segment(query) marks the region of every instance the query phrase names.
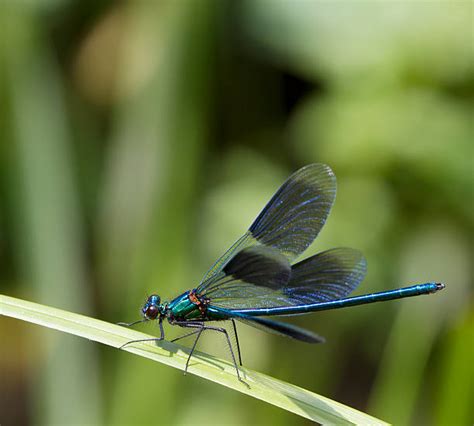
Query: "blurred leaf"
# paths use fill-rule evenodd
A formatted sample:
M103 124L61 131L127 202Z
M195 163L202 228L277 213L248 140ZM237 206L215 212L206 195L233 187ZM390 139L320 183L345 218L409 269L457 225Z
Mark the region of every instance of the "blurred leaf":
M15 223L18 231L15 242L19 248L15 253L17 263L23 269L19 276L30 284L29 290L38 300L91 312L91 297L86 278L83 235L71 149L72 144L67 112L63 79L49 45L37 9L31 5L10 2L4 9L6 13L2 17L2 38L9 41L0 45L0 55L7 57L5 75L11 109L8 121L11 133L8 144L12 161L9 169L11 182L10 194L15 212ZM100 387L98 357L94 348L77 347L75 341L68 345L63 345L61 339L43 339L41 347L37 348L39 355L48 354L46 362L36 371L29 372L36 379L30 381L36 423L61 424L72 417L79 423L100 424L102 405Z
M467 306L466 312L462 312L458 321L453 330L450 331L446 339L446 343L443 349L443 354L437 365L440 371L439 385L434 406L436 415L436 423L439 425L465 425L473 423L472 403L474 400L474 370L472 363L474 352L473 341L474 343L474 312L471 306Z
M468 78L472 70L473 49L471 45L472 3L468 2L331 2L296 0L291 1L254 0L244 2L244 22L258 50L279 61L284 62L310 78L324 76L333 84L350 87L355 80L370 85L383 81L385 85L389 82L398 80L407 74L415 74L424 80L453 81ZM450 60L446 60L446 52L450 52Z
M241 368L244 378L249 385L249 388L237 380L233 365L227 362L202 353L195 353L188 371L193 374L277 406L301 416L321 423L346 424L383 425L386 423L339 403L295 386L247 369ZM122 327L80 315L2 295L0 301L1 314L72 334L105 344L114 347L119 347L130 340L154 337ZM181 346L166 341L156 345L141 343L127 346L124 350L179 369L184 369L188 355Z
M126 33L127 27L126 15L124 12L124 7L119 6L111 9L92 29L84 39L77 54L74 66L74 81L78 89L85 98L98 105L106 105L116 100L117 94L115 87L117 80L117 75L120 68L118 59L123 37Z
M406 194L410 188L405 189L407 178L419 186L415 202L422 204L438 202L440 196L461 214L474 220L470 206L463 201L470 197L472 189L471 164L472 156L468 155L472 140L471 112L468 104L454 101L433 91L411 91L376 94L358 93L341 93L334 97L313 98L299 109L291 126L293 138L302 158L307 158L311 152L311 158L326 162L337 170L376 175L379 180L381 175L393 174ZM437 198L425 190L434 186L438 189Z
M468 245L461 235L451 228L438 223L425 223L418 231L411 234L402 248L401 269L400 282L415 282L421 279L426 282L436 280L446 283L446 290L435 297L422 297L402 303L383 354L380 370L373 389L370 404L371 411L387 418L394 424L409 424L415 421L421 410L417 406L417 402L424 391L426 377L424 373L441 327L446 320L451 319L464 309L468 301L469 283L469 270L470 266Z
M362 170L372 172L383 172L389 167L402 161L422 168L419 172L443 173L457 178L465 186L469 161L461 155L469 146L471 136L470 115L470 105L456 102L433 91L411 90L409 91L372 94L363 93L344 93L328 98L313 98L300 109L293 123L293 138L303 154L313 151L325 161L338 164L350 170Z
M118 310L135 309L146 292L159 290L169 294L192 280L189 256L194 234L193 213L203 170L200 161L207 142L214 96L212 84L217 25L221 5L219 1L184 0L155 2L148 1L127 3L125 7L127 18L120 53L120 73L117 85L121 101L115 110L111 142L108 148L103 189L101 195L97 233L100 253L101 283L100 290L104 296L107 312L116 318ZM176 413L174 389L178 390L176 377L166 370L160 376L160 389L140 396L140 404L123 404L138 396L149 377L147 366L122 358L116 367L120 372L120 377L115 375L110 396L109 423L149 423L149 414L142 406L152 406L158 395L163 405L160 415L161 422L172 422Z

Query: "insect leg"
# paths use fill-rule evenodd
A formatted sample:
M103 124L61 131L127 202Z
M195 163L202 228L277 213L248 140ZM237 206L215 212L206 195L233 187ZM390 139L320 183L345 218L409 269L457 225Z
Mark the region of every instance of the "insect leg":
M194 328L199 328L198 332L197 330L198 335L194 343L187 361L186 366L185 372L187 371L188 365L192 355L194 351L198 341L201 335L204 330L211 330L219 332L224 334L226 338L230 351L233 363L237 374L238 380L248 386L248 384L241 378L234 352L227 330L224 328L204 325L203 323L197 322L189 322L185 323L178 324L183 327Z
M239 361L240 366L244 365L242 363L242 361L241 354L239 342L236 325L234 319L231 319L231 320L233 327L236 340L237 349Z
M169 341L173 343L179 340L190 336L196 334L200 332L200 330L196 330L191 332L178 337L171 340Z
M205 329L218 331L224 334L227 340L228 345L229 347L232 358L233 363L236 370L237 376L239 381L246 385L248 388L249 386L240 376L239 370L237 365L235 356L229 336L227 331L225 328L210 326L204 326Z
M198 334L191 349L190 353L187 360L184 373L186 374L189 364L191 358L195 350L198 341L202 334L203 330L211 330L219 332L224 334L226 338L230 351L233 363L237 374L238 380L244 384L248 387L249 385L241 378L234 352L227 330L224 328L205 325L203 322L194 321L182 322L174 322L170 323L185 328L195 328L199 329L194 332L189 333L183 337L188 336L194 334Z
M198 330L194 331L183 336L181 337L185 337L194 334L198 334L194 342L189 354L185 367L184 374L188 373L187 372L190 360L195 349L198 341L201 336L201 335L205 328L204 324L201 322L185 322L181 323L178 323L179 326L186 328L198 328Z
M136 324L148 321L146 318L132 322L128 323L124 322L119 322L115 324L117 325L123 326L127 327L130 327Z
M124 347L134 343L152 341L161 341L165 339L163 324L162 325L163 319L161 318L159 319L160 337L156 338L138 339L127 342L118 348L120 349L124 348ZM138 322L142 322L144 321L140 321Z

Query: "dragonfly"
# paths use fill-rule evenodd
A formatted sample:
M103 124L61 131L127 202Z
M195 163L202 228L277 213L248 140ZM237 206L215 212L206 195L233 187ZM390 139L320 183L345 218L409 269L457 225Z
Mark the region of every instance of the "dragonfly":
M212 331L225 336L239 381L244 382L241 377L229 333L226 328L219 325L229 320L233 327L239 363L242 367L242 361L236 325L236 321L270 332L308 343L324 343L324 338L306 329L268 317L297 315L434 293L446 287L442 283L432 282L368 294L348 297L364 279L367 269L367 263L362 253L355 249L342 247L326 250L296 263L296 259L313 243L326 221L336 197L336 176L328 165L318 163L308 165L298 170L284 182L242 237L235 242L214 264L205 275L198 286L181 294L170 301L162 301L159 295L153 294L149 296L141 309L142 316L140 320L119 325L131 326L141 322L157 320L160 331L160 337L128 341L120 348L143 341L161 341L165 339L163 321L187 329L187 333L171 342L194 335L195 339L188 356L184 371L186 375L191 358L204 331Z

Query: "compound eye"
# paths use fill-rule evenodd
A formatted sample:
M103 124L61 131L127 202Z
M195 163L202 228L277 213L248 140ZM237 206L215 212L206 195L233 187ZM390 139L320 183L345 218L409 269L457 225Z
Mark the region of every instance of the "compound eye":
M158 307L154 305L149 305L151 306L148 306L144 313L145 317L150 320L155 320L159 313L159 311Z
M159 305L161 302L161 300L159 296L155 294L152 295L147 298L147 302L151 305Z

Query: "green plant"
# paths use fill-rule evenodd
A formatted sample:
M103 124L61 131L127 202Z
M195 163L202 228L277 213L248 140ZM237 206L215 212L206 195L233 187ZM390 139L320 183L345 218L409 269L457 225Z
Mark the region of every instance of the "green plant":
M264 401L301 416L321 423L346 424L384 425L387 423L339 403L296 386L242 367L242 373L249 387L245 386L237 380L233 366L228 362L203 353L198 353L193 359L189 369L190 373ZM117 348L131 340L152 337L139 332L89 317L3 295L0 298L0 314L12 317L99 342ZM127 346L124 350L178 369L183 369L188 355L187 348L165 341L157 345L146 343L139 343Z

